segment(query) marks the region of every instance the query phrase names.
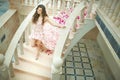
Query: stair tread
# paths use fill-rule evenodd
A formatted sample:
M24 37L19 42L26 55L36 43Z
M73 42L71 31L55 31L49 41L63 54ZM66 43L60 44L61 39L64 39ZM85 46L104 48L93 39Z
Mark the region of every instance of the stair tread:
M36 65L45 67L50 69L51 68L51 64L52 60L47 60L43 62L44 61L38 60L32 59L34 60L30 59L27 55L27 57L23 55L19 55L19 58L22 59L26 60L28 62L36 64ZM44 63L47 62L47 64Z
M15 69L23 71L29 73L34 74L40 76L44 76L49 78L51 75L51 70L41 66L37 65L34 64L36 63L31 63L24 61L26 60L20 59L19 60L19 65L13 64L14 68Z
M35 50L37 50L35 48L30 46L31 45L27 45L25 42L23 46L24 47L24 51L26 51L26 50L33 54L35 54ZM42 56L49 57L47 58L52 58L53 54L47 55L48 54L44 52L40 52Z
M15 74L16 75L12 78L10 79L13 80L50 80L50 78L44 77L39 77L39 76L27 73L27 75L25 72L18 70L14 70Z
M38 80L35 76L41 77L39 78L43 77L47 79L38 79L41 80L50 80L51 74L51 70L52 58L53 54L47 55L46 53L42 52L40 55L38 60L35 60L36 53L35 55L34 51L35 53L35 49L29 45L25 45L24 43L23 47L24 51L24 54L20 54L20 50L18 45L18 59L19 63L17 66L14 62L13 64L14 70L16 75L20 75L19 74L27 76L33 75L35 75L32 77L34 77L37 79L32 79L30 80ZM29 80L31 79L30 78L25 77L27 78L24 80L28 80L29 79ZM15 80L17 80L16 78ZM23 80L22 78L21 80Z
M52 58L53 54L47 55L46 53L42 52L40 52L40 55L38 60L35 60L36 53L35 55L34 51L35 53L35 49L32 47L28 45L24 45L24 54L23 55L19 54L20 57L28 60L32 62L34 62L38 64L42 64L43 66L50 67L52 63Z

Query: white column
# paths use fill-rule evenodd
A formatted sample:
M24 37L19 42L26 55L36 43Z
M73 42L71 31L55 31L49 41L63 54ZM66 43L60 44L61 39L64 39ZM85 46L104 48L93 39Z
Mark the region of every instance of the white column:
M37 5L38 4L38 0L34 0L34 5Z
M29 4L32 5L33 4L33 0L29 0Z
M15 64L18 65L19 64L18 55L17 46L14 53Z
M60 80L61 75L62 73L62 69L63 59L57 56L54 56L53 60L52 69L52 80Z
M26 26L31 26L31 27L27 27L24 33L25 44L26 42L28 44L30 39L29 39L28 35L29 36L31 32L31 30L32 24L30 23Z
M108 3L107 9L108 8L106 11L106 14L108 14L110 10L110 8L112 4L112 0L109 0L111 1L107 0L110 1Z
M24 54L23 47L23 34L20 40L19 46L20 50L20 54Z
M116 5L118 1L117 0L113 0L112 5L110 8L110 10L108 14L109 17L111 18L112 15Z
M67 6L65 7L69 8L70 6L70 1L67 1Z
M87 17L90 17L91 9L92 11L92 6L94 2L91 1L88 6L87 13L88 13Z
M25 0L25 4L27 5L28 4L28 0Z
M61 9L64 10L65 8L65 0L60 0L62 1L61 6L62 6Z
M51 8L52 6L52 0L50 0L48 4L48 8Z
M115 25L118 27L120 24L120 10L119 13L116 18L115 21Z
M105 8L104 7L105 14L107 10L108 12L108 5L110 2L110 0L105 0L105 6L104 4Z
M58 0L57 5L57 9L60 9L61 5L61 0Z
M53 9L53 15L55 15L56 10L57 12L56 8L57 10L56 0L53 0L53 4L52 9L53 7L52 11Z
M103 13L106 9L106 0L103 0L103 4L104 2L103 7L103 9L102 7Z
M114 23L115 19L117 16L120 10L120 0L118 0L118 1L115 8L113 9L115 9L112 15L112 18L111 18Z
M16 76L15 75L12 62L11 60L9 68L11 78L12 77Z
M103 0L100 0L99 6L101 10L102 9L104 4L103 5Z
M0 55L0 80L10 80L10 76L9 75L7 66L4 64L5 57L1 52Z

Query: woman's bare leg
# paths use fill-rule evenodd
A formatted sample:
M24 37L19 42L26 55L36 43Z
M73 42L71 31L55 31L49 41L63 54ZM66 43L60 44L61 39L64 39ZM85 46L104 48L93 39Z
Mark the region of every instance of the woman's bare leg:
M38 60L40 53L39 55L40 48L38 47L36 47L36 58L34 59Z
M41 41L35 39L31 39L30 41L30 45L36 49L35 51L36 55L36 58L34 59L38 60L39 56L40 47L39 46L41 43Z
M47 49L43 43L41 43L41 47L42 51L46 51Z
M42 51L41 46L41 41L37 40L36 43L36 47L37 45L36 50L37 51L36 54L37 52L36 56L36 60L38 60L40 53L38 53Z
M31 39L30 41L30 45L33 47L37 46L36 45L36 40L35 39Z

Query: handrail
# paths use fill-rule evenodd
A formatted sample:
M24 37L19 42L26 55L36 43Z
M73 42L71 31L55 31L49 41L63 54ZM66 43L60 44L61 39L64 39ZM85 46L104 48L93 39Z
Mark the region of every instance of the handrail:
M9 46L5 54L5 59L4 64L8 67L9 67L13 56L18 43L18 42L20 39L27 26L30 22L32 18L32 16L34 13L37 6L36 6L28 15L23 21L16 32L12 40L11 41ZM48 0L47 0L43 1L44 2L37 4L40 5L38 4L42 4L46 5L48 1L49 3L49 0Z
M7 10L1 17L0 15L0 29L9 19L16 11L15 9L11 9Z
M116 25L110 20L109 20L107 16L104 18L105 14L99 9L98 8L97 13L106 24L107 26L105 27L110 26L108 28L118 43L120 46L120 33ZM108 24L108 22L109 22L109 23ZM113 26L114 26L114 27L113 28Z
M57 44L54 52L54 57L58 56L57 57L59 56L60 58L63 48L63 47L67 38L69 34L70 28L71 30L71 25L73 24L75 19L79 14L78 10L80 10L81 11L85 6L84 2L81 2L74 10L71 14L69 18L67 19L65 27L66 25L66 28L62 31L65 32L60 35L62 36L60 36ZM77 14L77 12L78 12L78 13ZM72 27L73 27L73 26L72 25ZM61 40L62 40L62 41L61 42Z
M85 1L81 2L78 6L74 8L74 10L70 15L70 16L67 20L65 25L66 27L62 32L60 36L59 37L58 41L55 48L53 56L52 70L53 76L52 74L52 79L56 80L55 77L55 75L54 74L60 75L59 74L61 73L61 69L63 61L63 58L62 60L61 56L64 50L64 46L66 42L66 40L67 40L70 33L70 30L73 29L74 26L71 25L73 25L76 18L79 14L78 10L81 11L83 10L85 6L85 2L83 2Z
M95 27L95 25L94 20L89 18L90 19L85 19L85 15L83 15L86 10L87 6L87 5L86 1L82 1L79 5L76 6L72 12L67 20L65 25L66 27L63 31L62 29L61 36L60 34L59 39L55 48L55 50L53 56L53 62L51 68L52 66L52 71L51 69L52 75L52 80L56 80L57 79L59 80L62 73L62 66L65 59L69 52L72 48L74 46L75 42L78 42L78 40L83 37L86 33ZM81 31L81 28L76 28L76 24L78 21L78 25L81 27L83 27L82 29ZM80 37L80 38L78 38L78 34L79 36L83 31L83 33ZM76 20L78 19L79 16L80 18L80 20ZM90 5L89 7L91 7ZM89 13L88 15L90 15ZM84 27L82 26L86 26ZM77 41L76 39L77 37ZM91 23L93 24L90 24Z
M80 29L78 29L74 35L74 37L71 41L69 46L68 46L66 51L63 57L61 58L65 60L66 58L69 54L71 50L75 45L78 41L79 42L80 39L87 33L95 27L95 23L93 19L86 18L83 24Z

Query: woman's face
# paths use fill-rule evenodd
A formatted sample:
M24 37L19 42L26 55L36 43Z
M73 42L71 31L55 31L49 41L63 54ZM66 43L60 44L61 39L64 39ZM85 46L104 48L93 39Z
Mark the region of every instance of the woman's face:
M37 10L37 13L40 14L42 13L42 8L39 7Z

